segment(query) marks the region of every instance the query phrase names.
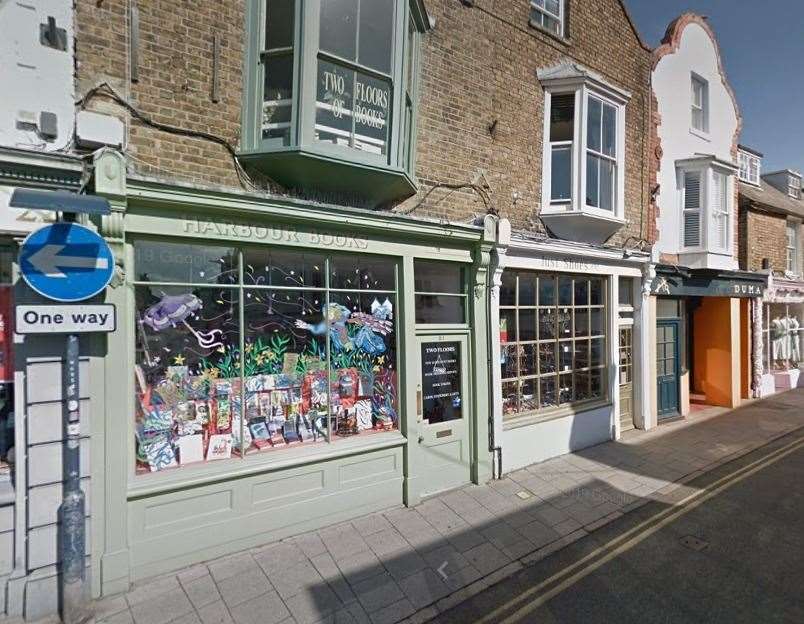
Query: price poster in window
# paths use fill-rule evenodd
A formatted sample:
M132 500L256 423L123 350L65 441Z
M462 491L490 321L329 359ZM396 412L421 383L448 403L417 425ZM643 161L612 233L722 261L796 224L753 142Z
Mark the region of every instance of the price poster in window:
M461 362L460 344L456 342L433 342L421 344L423 407L423 416L430 424L462 419Z

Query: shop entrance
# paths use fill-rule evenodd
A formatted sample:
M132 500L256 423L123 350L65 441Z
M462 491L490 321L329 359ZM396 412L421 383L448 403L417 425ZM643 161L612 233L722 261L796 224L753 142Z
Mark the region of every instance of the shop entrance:
M468 367L469 355L467 335L444 335L417 336L418 352L420 359L417 393L417 418L420 424L418 442L422 450L423 495L430 495L471 482L471 455L470 428L471 408L468 389Z
M659 320L657 324L657 392L658 414L659 419L668 418L679 415L679 320Z

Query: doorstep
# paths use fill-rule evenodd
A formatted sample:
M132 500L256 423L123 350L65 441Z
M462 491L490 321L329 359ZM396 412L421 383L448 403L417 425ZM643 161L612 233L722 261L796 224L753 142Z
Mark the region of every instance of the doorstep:
M242 623L310 624L336 621L390 624L400 621L423 622L629 512L679 489L694 478L804 426L804 391L797 390L712 415L690 418L648 431L631 430L621 439L520 469L486 485L465 487L430 498L413 509L395 508L212 561L135 585L127 594L104 599L96 604L96 621L111 624L160 624L216 621Z

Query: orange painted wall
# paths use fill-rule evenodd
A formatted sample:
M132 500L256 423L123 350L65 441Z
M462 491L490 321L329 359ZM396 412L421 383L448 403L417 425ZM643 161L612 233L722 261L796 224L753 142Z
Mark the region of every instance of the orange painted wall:
M694 312L693 346L694 374L693 384L696 391L705 394L707 404L734 408L739 401L739 372L734 370L735 361L733 349L739 349L739 334L737 325L739 321L739 308L733 311L731 299L718 297L704 297L701 304Z

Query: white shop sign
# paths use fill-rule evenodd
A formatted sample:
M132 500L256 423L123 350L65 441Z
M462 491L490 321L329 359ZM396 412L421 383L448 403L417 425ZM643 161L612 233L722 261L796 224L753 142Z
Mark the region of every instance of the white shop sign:
M16 321L15 332L19 334L70 333L104 332L113 332L116 328L116 313L115 306L110 304L88 305L78 305L62 304L60 305L17 305L16 310Z

